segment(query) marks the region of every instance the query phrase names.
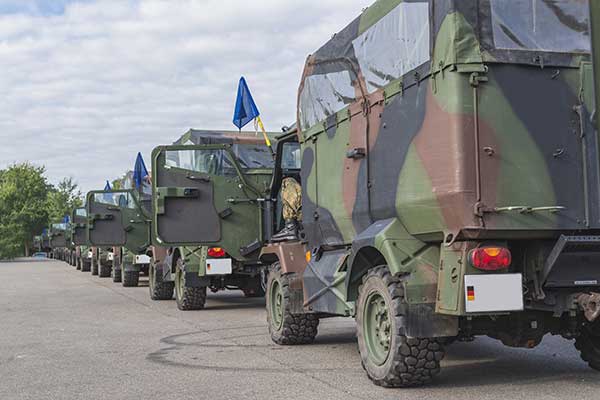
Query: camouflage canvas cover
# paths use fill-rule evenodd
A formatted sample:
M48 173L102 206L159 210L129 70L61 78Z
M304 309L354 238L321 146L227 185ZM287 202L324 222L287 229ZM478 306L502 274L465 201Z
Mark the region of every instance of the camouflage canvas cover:
M380 221L398 221L412 236L428 241L502 237L505 231L519 231L531 237L557 236L558 232L600 228L600 210L597 139L589 118L594 107L587 1L501 0L466 1L462 0L380 0L308 58L298 93L298 130L303 149L303 214L310 247L346 245Z

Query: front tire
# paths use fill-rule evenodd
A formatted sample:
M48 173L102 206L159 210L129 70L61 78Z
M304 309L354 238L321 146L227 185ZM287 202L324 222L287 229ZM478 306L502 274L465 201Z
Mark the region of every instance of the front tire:
M319 319L317 315L313 314L291 314L289 276L281 273L281 268L278 262L271 266L267 286L266 304L267 306L267 320L271 337L274 342L281 345L293 345L308 344L313 342L318 332Z
M154 262L151 262L149 269L149 286L150 298L155 301L164 300L170 300L173 298L174 286L174 282L158 282L156 275L156 267Z
M425 338L411 338L406 336L406 303L401 279L392 275L386 266L380 266L369 271L363 278L357 301L357 333L360 355L363 367L372 381L377 385L387 387L405 387L418 386L427 383L440 372L440 362L444 356L444 348L441 340Z
M175 296L178 309L182 311L199 310L203 309L205 306L207 294L207 287L186 287L184 267L182 259L178 259L177 262L175 281Z

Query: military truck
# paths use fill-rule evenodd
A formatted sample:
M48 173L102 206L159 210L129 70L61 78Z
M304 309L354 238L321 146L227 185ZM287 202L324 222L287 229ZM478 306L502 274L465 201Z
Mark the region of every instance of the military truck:
M319 319L334 316L355 316L361 363L373 383L391 388L425 384L438 374L446 343L486 335L514 347L535 348L547 333L570 338L592 368L600 369L600 268L600 185L597 130L592 121L595 105L590 47L588 2L579 0L552 2L537 0L441 0L419 1L380 0L307 59L298 94L297 139L301 145L302 215L298 239L267 244L261 251L261 261L271 264L267 289L267 316L272 339L279 344L308 344L316 337ZM215 177L181 173L169 233L185 231L181 216L201 215L215 224L193 225L197 244L220 245L232 233L223 228L222 200L210 194L221 186ZM262 209L277 210L279 185L276 178L264 197Z
M81 270L83 272L91 272L91 263L92 255L87 244L86 235L87 212L84 206L73 210L71 217L72 224L72 241L74 248L74 265L77 270Z
M205 304L207 288L214 292L229 289L242 290L247 297L264 296L264 268L258 257L266 233L261 222L264 196L272 178L273 158L263 139L254 133L204 130L190 130L171 146L162 146L155 148L152 154L152 169L154 173L152 184L153 195L152 234L154 243L167 248L164 262L153 264L150 273L150 294L153 299L171 299L174 290L178 308L182 310L201 309Z
M51 224L48 230L49 243L52 250L52 258L63 261L65 261L66 257L67 240L68 230L68 224L63 222L64 223L55 223Z
M87 210L88 216L87 239L92 245L106 249L107 258L106 262L100 264L100 277L113 277L113 281L122 283L126 287L138 285L140 273L148 273L150 259L146 253L150 244L149 220L135 190L113 190L111 191L92 191L87 194ZM111 263L108 259L108 250L113 253Z
M547 332L575 339L584 358L597 367L594 305L599 279L593 267L598 249L598 160L596 135L589 117L593 109L593 89L589 50L587 1L487 1L379 2L308 59L299 92L298 119L303 151L303 217L308 263L302 273L304 309L320 315L356 314L361 360L370 378L379 385L404 386L426 382L438 372L445 337L493 336L509 346L535 347ZM320 100L336 93L347 93L351 86L357 94L338 102L324 103ZM336 83L326 89L322 80Z

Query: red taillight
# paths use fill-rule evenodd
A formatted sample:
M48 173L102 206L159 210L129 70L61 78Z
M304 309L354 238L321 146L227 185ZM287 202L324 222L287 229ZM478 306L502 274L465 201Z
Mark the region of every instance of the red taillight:
M223 248L215 247L213 248L209 248L207 253L209 257L214 258L219 258L224 257L226 253L225 252Z
M470 253L470 259L472 266L478 269L488 271L494 271L507 268L510 266L512 260L510 251L508 249L501 247L482 247L474 249Z

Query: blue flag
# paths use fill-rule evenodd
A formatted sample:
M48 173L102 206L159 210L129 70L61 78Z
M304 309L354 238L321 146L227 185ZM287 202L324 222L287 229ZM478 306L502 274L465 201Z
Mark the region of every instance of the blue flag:
M244 77L241 77L239 83L233 122L240 130L246 125L260 115L260 113L253 99Z
M70 216L66 215L65 215L63 219L63 223L67 223L66 224L70 223Z
M142 156L140 152L138 152L134 168L133 180L136 188L139 188L144 182L145 178L149 175Z
M112 194L105 193L103 194L102 195L102 202L108 204L112 204L114 203ZM104 189L105 192L109 192L113 190L112 189L108 180L107 179Z

